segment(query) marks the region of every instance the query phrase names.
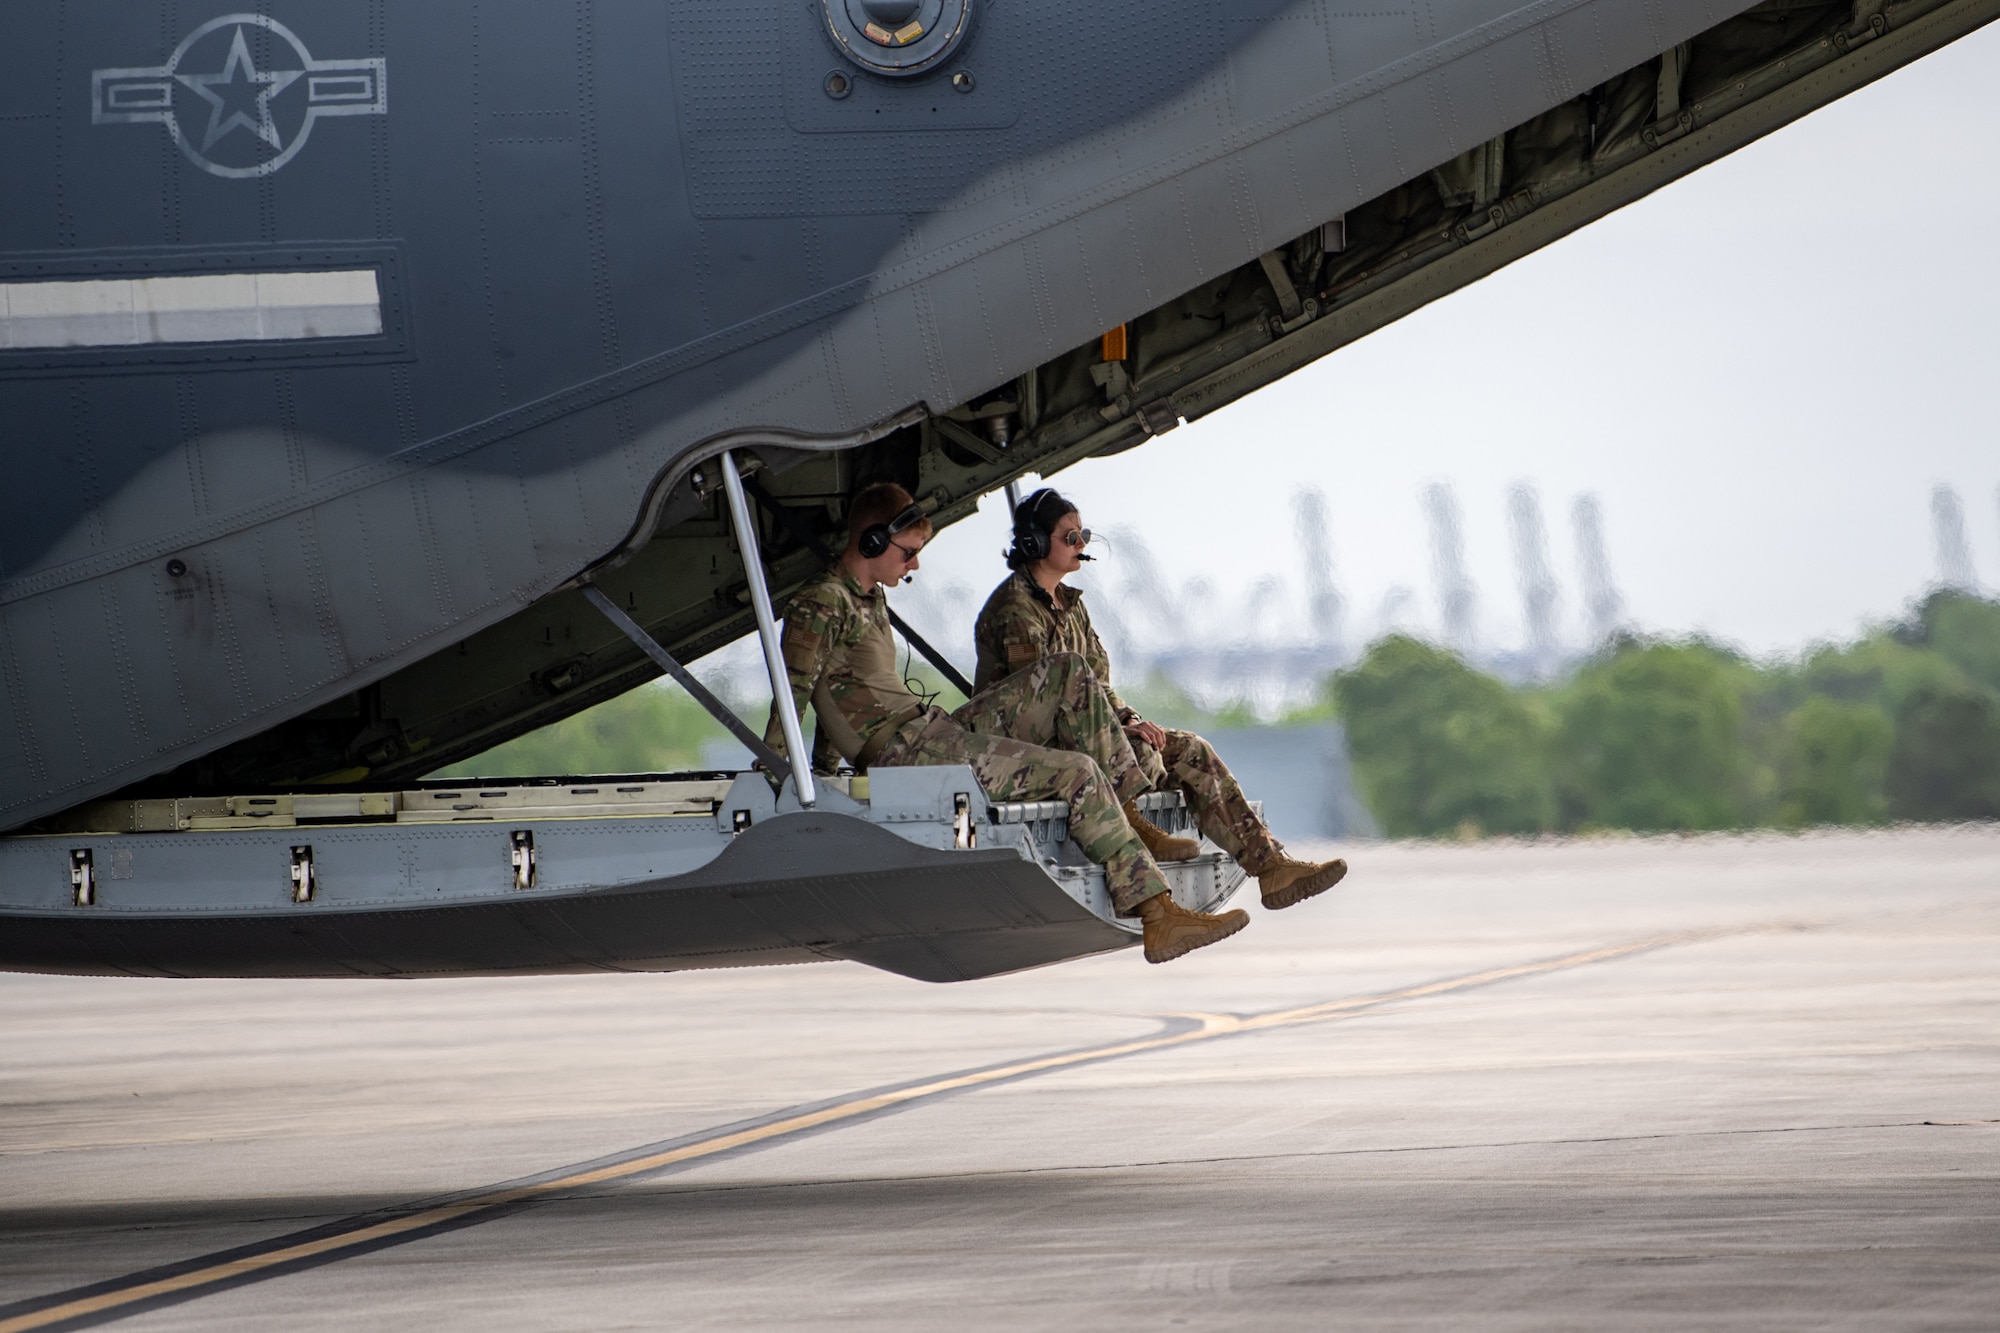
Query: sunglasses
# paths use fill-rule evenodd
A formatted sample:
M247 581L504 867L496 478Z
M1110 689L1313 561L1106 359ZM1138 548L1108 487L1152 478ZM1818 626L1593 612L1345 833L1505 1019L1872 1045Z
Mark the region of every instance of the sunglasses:
M899 543L892 541L888 544L901 555L903 561L906 565L915 563L919 556L922 547L914 548L906 547Z
M1065 544L1071 547L1080 548L1087 546L1093 538L1092 530L1085 528L1071 530L1065 533L1062 539Z

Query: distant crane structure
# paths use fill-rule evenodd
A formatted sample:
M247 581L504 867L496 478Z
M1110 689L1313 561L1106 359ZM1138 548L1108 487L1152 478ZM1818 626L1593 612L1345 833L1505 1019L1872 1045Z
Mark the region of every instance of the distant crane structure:
M1977 589L1977 579L1965 525L1963 505L1955 489L1948 484L1940 483L1933 487L1931 499L1933 535L1939 586L1950 590L1970 593Z
M1424 503L1429 525L1433 578L1447 642L1461 653L1470 653L1476 645L1476 591L1466 567L1461 514L1455 493L1449 484L1435 481L1425 488Z
M1267 642L1277 637L1283 631L1279 624L1284 600L1284 582L1278 576L1267 574L1256 580L1247 597L1244 614L1244 630L1250 642Z
M1382 634L1407 633L1408 627L1406 616L1415 596L1407 586L1398 584L1387 589L1380 601L1377 617Z
M1617 630L1624 618L1624 604L1611 573L1603 529L1602 508L1597 495L1587 492L1576 496L1572 508L1572 523L1576 546L1579 578L1590 642L1593 646L1602 644Z
M1309 633L1315 644L1325 649L1334 660L1344 660L1342 639L1344 600L1335 581L1334 564L1325 497L1317 487L1305 487L1296 492L1293 499L1295 532L1300 546L1306 583Z
M1518 583L1527 627L1528 653L1534 670L1539 674L1554 668L1558 653L1555 622L1558 588L1549 566L1546 535L1538 493L1532 485L1521 481L1510 488L1507 504Z

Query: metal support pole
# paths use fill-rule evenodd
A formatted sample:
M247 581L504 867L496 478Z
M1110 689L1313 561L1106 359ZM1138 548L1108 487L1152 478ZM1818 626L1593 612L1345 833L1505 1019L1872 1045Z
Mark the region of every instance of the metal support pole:
M774 783L780 780L783 760L753 731L681 664L678 660L593 584L585 583L580 586L580 593L650 658L674 679L727 729L758 759L764 762Z
M1005 492L1008 503L1008 520L1011 526L1014 513L1018 508L1022 499L1017 481L1010 480L1005 485Z
M778 633L762 564L754 515L750 511L731 451L724 451L718 460L746 574L776 708L780 719L797 796L803 807L815 806L816 797L808 755L779 642Z

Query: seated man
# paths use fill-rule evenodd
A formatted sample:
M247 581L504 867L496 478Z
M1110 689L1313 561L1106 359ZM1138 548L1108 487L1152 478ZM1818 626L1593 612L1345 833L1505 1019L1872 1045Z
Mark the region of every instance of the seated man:
M1249 804L1237 782L1209 744L1194 733L1165 729L1143 719L1113 692L1107 656L1083 606L1081 590L1063 583L1063 577L1078 570L1091 534L1083 527L1075 506L1046 487L1023 501L1015 512L1014 542L1006 560L1015 572L994 591L979 616L975 632L978 656L975 684L981 695L1055 654L1078 654L1090 665L1128 737L1152 789L1182 791L1201 831L1231 854L1246 872L1258 878L1262 903L1270 909L1283 909L1334 886L1347 872L1343 859L1314 864L1290 858Z
M1157 864L1119 807L1147 786L1103 691L1081 658L1060 655L975 698L959 712L990 724L989 732L974 732L962 718L917 699L896 667L896 653L883 587L914 571L932 525L902 487L884 482L862 489L849 508L849 543L834 565L795 594L786 608L781 648L795 706L815 705L820 729L856 768L967 763L992 799L1003 801L1068 801L1070 834L1084 853L1103 865L1115 908L1142 921L1145 958L1159 964L1225 938L1249 923L1241 910L1215 915L1188 911L1174 902ZM784 740L775 701L764 739L782 755Z

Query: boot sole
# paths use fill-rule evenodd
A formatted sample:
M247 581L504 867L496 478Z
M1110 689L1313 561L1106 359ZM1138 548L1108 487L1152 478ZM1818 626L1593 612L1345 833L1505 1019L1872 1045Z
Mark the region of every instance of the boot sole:
M1304 877L1273 893L1260 895L1264 908L1271 910L1282 910L1323 892L1339 883L1348 871L1344 859L1338 859L1318 873Z
M1172 961L1194 950L1223 940L1239 932L1249 924L1248 914L1238 909L1222 915L1221 919L1224 924L1202 935L1196 936L1184 936L1157 954L1149 947L1144 951L1147 963L1158 964Z

